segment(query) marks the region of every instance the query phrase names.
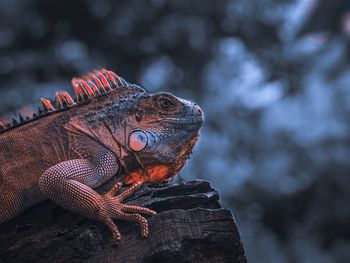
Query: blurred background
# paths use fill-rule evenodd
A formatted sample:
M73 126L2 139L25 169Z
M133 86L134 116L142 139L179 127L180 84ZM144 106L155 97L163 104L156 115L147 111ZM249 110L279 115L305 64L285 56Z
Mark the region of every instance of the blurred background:
M193 156L176 181L199 179L209 180L220 193L224 206L232 210L238 225L249 262L349 262L350 258L350 124L349 120L350 108L350 1L346 0L224 0L220 1L204 0L138 0L122 1L100 0L50 1L0 0L0 115L5 119L14 115L18 109L27 114L39 104L39 97L53 97L56 90L68 90L73 94L70 82L71 77L103 67L113 70L131 82L140 84L151 92L168 91L182 97L196 100L206 112L206 122Z

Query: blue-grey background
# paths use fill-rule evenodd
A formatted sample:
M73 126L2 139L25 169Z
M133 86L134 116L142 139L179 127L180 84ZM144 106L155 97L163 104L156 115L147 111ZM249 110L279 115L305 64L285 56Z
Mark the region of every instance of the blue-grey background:
M124 1L96 0L52 1L0 0L0 115L10 117L17 109L27 113L39 103L39 97L52 97L56 90L73 90L69 87L71 77L102 67L114 70L131 82L139 83L150 91L169 91L179 96L198 101L206 113L206 122L193 156L176 181L198 179L208 180L220 192L224 205L232 210L237 221L249 262L349 262L350 256L350 175L350 70L349 65L350 5L348 0L311 1L307 0L171 0L136 0Z

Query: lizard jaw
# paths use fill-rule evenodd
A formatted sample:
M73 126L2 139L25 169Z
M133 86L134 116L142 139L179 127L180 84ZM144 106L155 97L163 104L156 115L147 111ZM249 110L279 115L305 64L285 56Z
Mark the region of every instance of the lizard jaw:
M140 169L135 170L126 175L124 182L130 184L138 182L152 182L154 183L167 181L177 175L189 158L193 148L199 137L199 132L198 134L192 139L188 145L181 153L179 158L177 159L175 164L171 164L167 165L163 164L157 164L146 167L143 167Z
M189 143L187 147L184 149L180 155L179 159L177 161L176 166L175 164L174 174L173 176L177 175L177 174L183 167L185 165L191 154L194 146L197 141L198 141L199 137L199 133L197 133Z

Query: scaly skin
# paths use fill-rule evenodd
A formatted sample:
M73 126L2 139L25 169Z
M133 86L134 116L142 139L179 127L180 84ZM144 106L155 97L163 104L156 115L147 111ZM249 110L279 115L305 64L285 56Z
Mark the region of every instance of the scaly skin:
M101 222L109 228L116 240L120 240L120 233L112 219L118 219L135 221L141 223L141 236L146 237L148 233L147 220L138 213L153 215L157 213L147 208L122 204L126 197L132 194L144 182L161 182L175 176L185 163L198 137L198 132L202 123L202 111L195 103L181 99L167 93L149 94L141 87L128 83L113 72L102 70L73 81L77 96L74 101L65 93L56 93L56 110L48 100L43 99L43 106L39 115L30 120L20 119L20 123L15 122L11 125L0 124L0 223L6 222L33 205L46 199L50 199L64 208ZM116 175L119 182L109 191L103 195L98 194L94 189L106 182ZM123 182L134 184L123 193L117 194Z

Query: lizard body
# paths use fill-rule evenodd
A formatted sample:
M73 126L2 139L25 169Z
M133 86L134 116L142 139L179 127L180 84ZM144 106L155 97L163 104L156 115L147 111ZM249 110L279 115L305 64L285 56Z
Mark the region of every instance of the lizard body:
M159 182L174 177L185 163L198 137L198 133L202 123L202 111L195 103L178 98L171 94L166 93L150 94L141 87L127 82L111 71L101 70L72 81L76 94L76 100L72 99L66 92L56 93L56 109L48 99L42 99L43 105L32 119L23 118L8 125L0 124L0 223L6 222L33 205L46 199L50 199L64 208L104 223L111 231L115 239L120 240L120 233L112 219L120 219L140 222L143 237L148 235L147 220L138 213L154 215L154 211L141 207L122 204L125 198L136 190L144 182ZM117 176L119 182L108 192L102 196L93 190L113 177ZM124 182L134 184L120 195L116 194Z

